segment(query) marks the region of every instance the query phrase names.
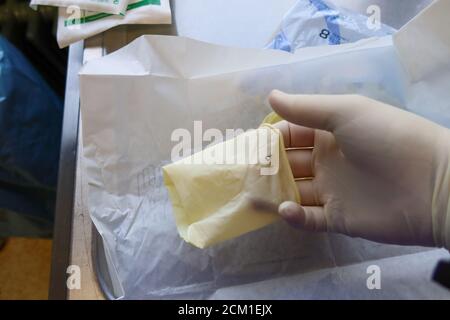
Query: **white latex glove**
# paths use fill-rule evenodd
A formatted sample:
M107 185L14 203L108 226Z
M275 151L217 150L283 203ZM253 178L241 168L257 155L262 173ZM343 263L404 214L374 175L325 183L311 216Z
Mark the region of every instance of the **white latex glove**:
M306 230L335 232L380 242L410 245L443 246L450 248L450 210L449 203L450 181L450 131L445 128L416 115L365 97L354 95L290 95L274 90L269 98L272 107L281 117L287 120L276 124L283 134L290 164L302 199L302 206L288 201L280 205L279 212L288 222Z

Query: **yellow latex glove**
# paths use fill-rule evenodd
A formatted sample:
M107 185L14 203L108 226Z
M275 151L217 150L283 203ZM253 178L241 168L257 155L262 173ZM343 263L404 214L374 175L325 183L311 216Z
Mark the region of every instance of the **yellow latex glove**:
M290 95L274 90L269 98L272 107L280 116L290 122L283 121L276 125L283 133L287 145L312 146L312 150L289 151L288 156L294 175L314 178L296 182L302 198L302 205L287 202L280 205L279 212L288 222L306 230L335 232L385 243L450 247L450 208L449 204L450 184L450 135L449 130L416 115L365 97L353 95Z
M164 182L168 190L173 207L177 226L180 236L188 242L200 248L204 248L222 241L230 239L267 225L279 219L276 209L283 201L291 200L296 202L300 201L299 194L284 149L283 140L279 130L269 125L263 125L258 129L249 131L233 139L215 145L184 159L163 167ZM270 163L266 157L260 157L260 150L270 150ZM257 205L259 201L263 201L267 212L263 212ZM227 161L223 159L224 149Z

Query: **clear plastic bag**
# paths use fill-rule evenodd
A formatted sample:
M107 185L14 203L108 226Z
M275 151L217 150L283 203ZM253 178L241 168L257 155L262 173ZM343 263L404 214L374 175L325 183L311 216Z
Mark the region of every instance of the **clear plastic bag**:
M390 35L394 33L395 29L381 23L377 24L377 21L371 20L366 16L361 14L334 7L323 0L300 0L287 12L282 21L279 32L268 45L267 48L284 50L290 52L294 52L298 49L304 47L326 45L338 45L357 41L365 38Z

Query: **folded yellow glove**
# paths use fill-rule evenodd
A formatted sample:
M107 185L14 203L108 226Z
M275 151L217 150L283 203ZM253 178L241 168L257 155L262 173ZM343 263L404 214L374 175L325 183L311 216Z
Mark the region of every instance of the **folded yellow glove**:
M268 124L263 124L260 128L248 131L234 138L207 148L191 156L163 167L164 182L168 190L173 207L177 226L180 236L186 241L200 248L205 248L212 245L263 227L279 219L278 215L273 212L265 212L255 207L255 203L261 201L276 206L287 200L300 202L300 198L285 150L282 136L279 130ZM271 115L267 118L272 123L278 121L277 117Z

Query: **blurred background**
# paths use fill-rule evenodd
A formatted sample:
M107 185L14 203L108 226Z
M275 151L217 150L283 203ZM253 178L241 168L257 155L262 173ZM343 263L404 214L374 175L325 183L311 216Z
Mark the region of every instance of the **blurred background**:
M53 7L41 7L36 11L30 8L28 1L18 0L0 0L0 299L47 299L48 289L53 223L63 107L67 57L67 49L59 49L55 40L57 17L57 10Z

